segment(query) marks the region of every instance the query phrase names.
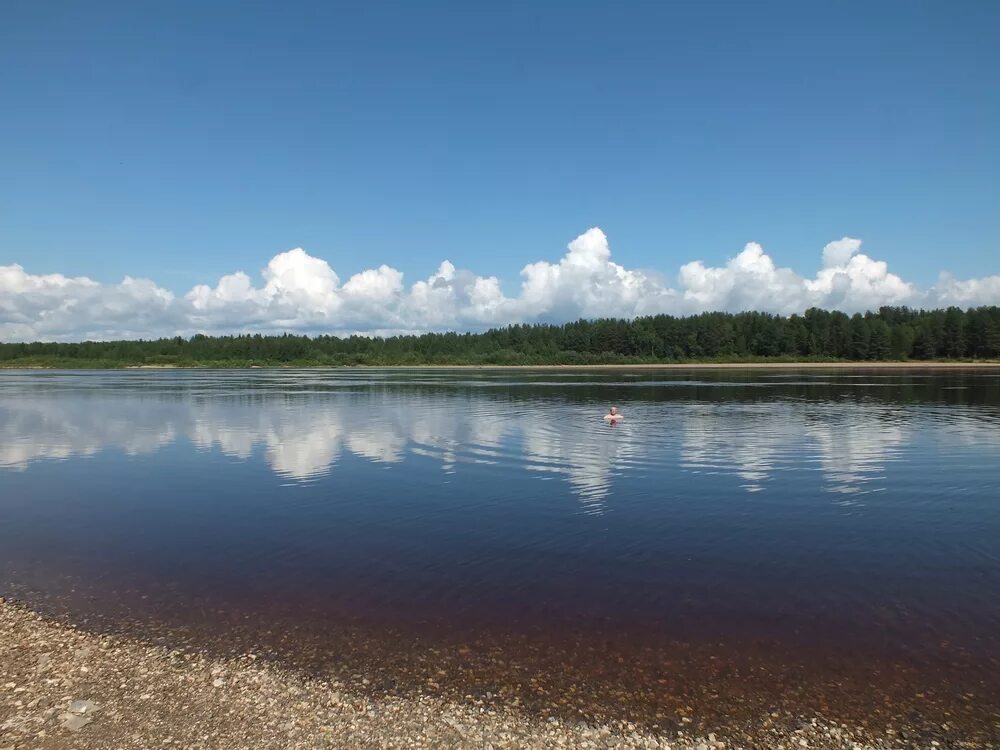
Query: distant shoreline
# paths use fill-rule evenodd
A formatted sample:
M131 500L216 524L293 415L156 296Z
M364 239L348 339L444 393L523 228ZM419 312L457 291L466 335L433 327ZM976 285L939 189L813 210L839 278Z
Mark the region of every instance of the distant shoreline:
M420 365L358 366L353 369L464 369L487 370L639 370L738 369L915 369L1000 368L1000 362L955 363L939 362L914 363L910 362L833 362L827 363L805 362L752 362L750 363L714 363L612 364L568 365ZM260 368L264 369L282 369L280 368Z
M211 369L242 370L260 369L273 370L294 369L335 370L348 369L371 370L532 370L580 371L647 370L737 370L760 369L783 370L848 370L911 369L915 370L968 369L1000 369L1000 361L953 362L945 361L886 361L776 362L762 361L758 362L699 363L571 364L507 365L431 364L407 365L325 365L307 364L226 366L208 363L201 365L156 364L124 365L117 367L94 367L82 362L80 367L31 364L1 363L0 370L30 370L34 371L87 369L118 370L188 370Z

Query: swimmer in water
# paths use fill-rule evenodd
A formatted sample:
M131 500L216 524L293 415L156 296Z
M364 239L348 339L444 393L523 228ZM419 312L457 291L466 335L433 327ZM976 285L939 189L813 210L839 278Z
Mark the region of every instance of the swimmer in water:
M609 413L604 416L604 419L610 422L615 422L622 419L622 415L618 411L618 407L612 406L609 411Z

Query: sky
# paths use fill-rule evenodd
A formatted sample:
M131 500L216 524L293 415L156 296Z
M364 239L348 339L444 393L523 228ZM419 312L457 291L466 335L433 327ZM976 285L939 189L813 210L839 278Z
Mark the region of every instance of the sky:
M483 328L512 322L746 309L791 313L816 305L854 312L893 303L918 306L1000 304L1000 2L972 2L524 2L79 2L6 0L0 11L0 340L66 340L241 331L382 332Z

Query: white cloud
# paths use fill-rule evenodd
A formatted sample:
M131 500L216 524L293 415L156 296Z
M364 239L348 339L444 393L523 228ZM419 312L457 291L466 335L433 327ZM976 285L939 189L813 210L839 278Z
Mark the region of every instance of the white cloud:
M520 319L544 318L561 321L578 317L627 316L669 310L677 293L666 288L643 271L629 270L611 261L611 252L606 235L598 228L592 228L570 243L566 255L556 264L542 261L527 265L521 272L523 279L520 297L511 302Z
M180 297L148 280L128 277L118 284L102 284L85 277L29 274L21 265L0 266L0 340L82 340L239 331L370 332L408 332L450 329L468 330L516 322L561 322L581 317L630 317L655 313L688 314L713 310L757 310L789 314L813 306L856 312L888 305L930 306L1000 304L1000 275L960 281L945 273L934 286L924 290L889 271L887 264L861 252L861 240L845 237L823 247L820 268L811 279L777 265L758 243L751 243L722 266L709 266L699 259L682 265L672 286L655 273L615 264L606 234L594 227L572 241L559 261L540 261L524 266L517 295L507 297L498 278L461 269L446 259L431 276L407 286L401 272L384 264L355 274L344 283L326 261L299 248L276 254L262 271L260 283L242 271L221 277L215 285L198 285Z
M836 268L846 265L853 255L859 251L862 243L860 239L845 237L840 240L834 241L829 243L824 247L822 255L823 263L823 268Z
M958 280L947 273L941 273L938 282L930 291L930 296L942 305L965 307L981 304L996 304L1000 297L1000 275L967 280Z
M79 337L137 337L156 330L183 325L185 321L179 316L174 295L147 280L125 277L118 285L103 285L85 277L67 277L60 274L33 275L16 265L0 266L0 340L27 340L40 338Z

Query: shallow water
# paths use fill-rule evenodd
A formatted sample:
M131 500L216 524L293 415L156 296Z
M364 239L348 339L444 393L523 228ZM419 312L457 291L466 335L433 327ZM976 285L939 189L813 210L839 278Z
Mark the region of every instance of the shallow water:
M734 650L765 642L797 659L850 653L934 671L962 656L967 665L995 668L1000 651L1000 371L715 371L264 370L235 371L2 372L0 381L0 593L63 602L65 610L168 612L173 623L208 622L221 609L288 623L300 619L332 630L342 623L375 623L397 634L443 632L464 639L587 638L651 649L670 642ZM620 407L626 419L611 427L601 417L611 403Z

